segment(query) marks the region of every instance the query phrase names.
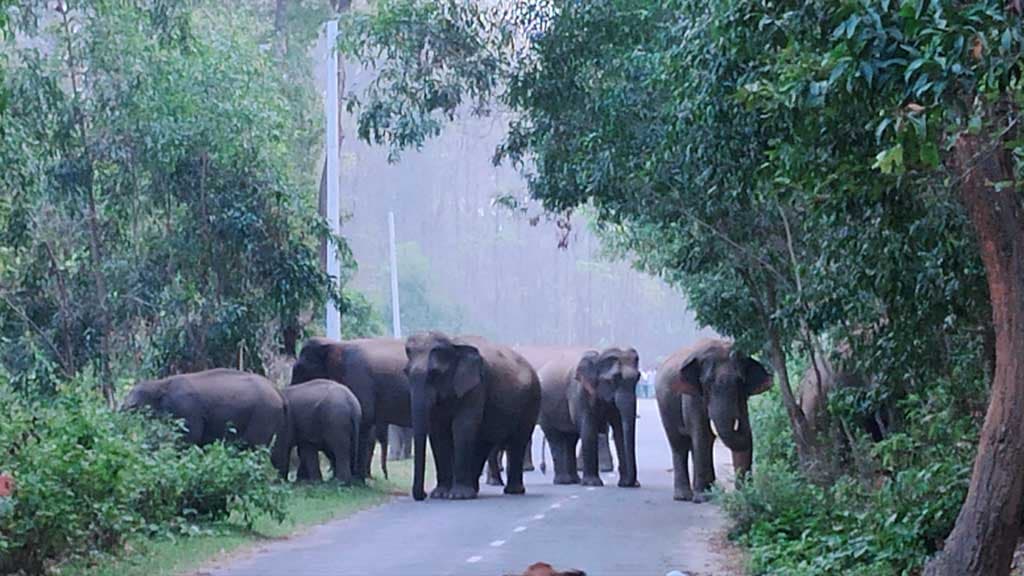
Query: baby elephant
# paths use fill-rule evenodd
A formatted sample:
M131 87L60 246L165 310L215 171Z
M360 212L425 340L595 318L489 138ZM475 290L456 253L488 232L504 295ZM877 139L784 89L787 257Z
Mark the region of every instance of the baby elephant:
M363 480L356 465L361 415L361 410L358 400L348 388L334 381L323 379L316 379L308 382L287 387L282 391L288 402L289 416L291 427L291 447L298 447L300 464L299 478L311 481L322 481L319 463L319 452L325 452L331 463L335 479L344 485Z

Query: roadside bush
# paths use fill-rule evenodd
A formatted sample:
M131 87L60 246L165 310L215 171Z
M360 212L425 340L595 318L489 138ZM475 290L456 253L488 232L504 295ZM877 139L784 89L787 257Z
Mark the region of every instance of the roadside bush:
M20 397L0 382L0 451L0 468L14 476L17 486L7 509L0 516L0 572L23 570L33 574L43 570L47 562L78 554L116 550L130 536L189 531L197 521L224 519L231 515L249 523L257 512L283 519L283 488L273 482L275 475L265 450L245 450L219 443L202 448L180 446L175 423L151 420L137 414L112 412L104 406L94 382L80 382L54 399L36 402Z
M792 576L906 574L916 574L930 555L939 549L954 522L967 490L979 423L953 399L965 385L936 382L925 398L912 393L897 406L905 418L906 426L878 443L867 447L863 457L871 461L874 475L863 475L852 469L826 485L814 484L798 471L790 454L774 444L771 433L778 433L780 416L772 403L753 407L752 421L760 453L754 475L741 489L723 495L723 507L735 523L731 536L750 550L750 573Z

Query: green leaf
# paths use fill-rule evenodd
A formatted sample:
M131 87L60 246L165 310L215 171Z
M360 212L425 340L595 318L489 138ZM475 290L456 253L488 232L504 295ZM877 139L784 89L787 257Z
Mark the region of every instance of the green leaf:
M880 152L876 156L872 168L880 170L884 174L902 173L904 169L903 152L903 148L902 144L898 144Z
M940 163L940 159L938 147L935 143L930 141L924 143L921 147L920 151L921 161L926 165L933 168L937 168Z

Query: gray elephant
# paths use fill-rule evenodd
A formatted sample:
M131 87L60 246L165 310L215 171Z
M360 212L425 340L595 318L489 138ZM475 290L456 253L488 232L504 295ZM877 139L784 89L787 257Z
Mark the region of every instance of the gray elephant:
M657 372L656 395L662 422L673 453L674 475L674 499L698 502L706 501L706 492L714 482L713 443L717 435L731 451L737 478L742 478L751 468L753 445L747 405L748 397L768 391L772 384L772 377L761 363L737 352L728 341L717 340L703 340L693 346L679 350L668 357ZM691 489L687 458L692 451L694 464L693 485Z
M505 448L509 454L506 494L525 494L523 479L523 459L528 441L536 424L540 407L541 391L536 373L527 361L508 347L497 345L478 337L453 338L438 332L413 335L406 341L407 367L411 389L414 436L414 478L412 492L416 501L425 499L424 482L426 442L428 434L435 463L437 486L431 493L431 498L466 499L475 498L479 490L479 480L485 461L495 448Z
M325 338L313 338L305 342L293 367L291 383L296 384L316 379L327 379L341 383L352 391L359 401L362 417L359 438L358 478L369 477L370 463L374 438L386 442L388 424L407 427L412 425L409 382L405 372L407 360L404 341L387 338L363 339L338 342Z
M184 420L186 427L186 441L198 445L203 445L219 440L237 440L249 446L273 446L271 456L273 465L284 476L288 474L289 421L287 401L269 380L261 376L229 369L214 369L200 372L176 375L161 379L141 382L133 387L122 404L122 409L131 410L148 408L158 415L167 415Z
M610 426L613 432L619 464L619 487L639 487L637 478L635 429L637 405L636 386L639 376L638 355L635 349L606 348L602 349L544 347L540 348L523 348L522 353L537 369L542 388L542 403L540 423L551 449L555 469L554 484L581 483L588 486L603 486L599 471L599 435ZM582 479L577 464L576 443L581 439Z
M332 380L318 379L300 384L289 386L282 391L288 402L291 427L289 453L294 446L298 448L301 473L297 475L304 480L321 481L319 453L323 451L331 463L334 479L347 486L356 478L358 450L359 430L361 423L361 410L358 400L348 388Z
M816 432L825 432L827 428L820 418L826 411L830 395L839 390L868 392L875 385L857 373L845 370L840 366L837 370L829 359L815 356L814 363L807 368L801 379L797 394L798 400L809 427ZM879 408L866 409L857 414L850 424L859 428L869 436L873 442L879 442L887 436L892 420L892 411L888 404L882 404ZM846 353L842 347L839 354ZM852 433L849 429L846 434Z

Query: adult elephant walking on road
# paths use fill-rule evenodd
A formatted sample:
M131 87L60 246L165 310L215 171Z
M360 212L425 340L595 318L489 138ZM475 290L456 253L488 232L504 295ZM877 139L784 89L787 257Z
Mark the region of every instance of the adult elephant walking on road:
M388 338L360 339L339 342L325 338L312 338L304 344L292 372L291 385L322 378L336 381L348 387L359 401L362 416L359 434L358 468L357 479L369 477L371 446L377 436L386 437L387 424L407 427L412 425L410 406L410 387L405 371L407 361L404 341ZM382 431L373 435L373 430Z
M273 446L271 457L273 464L283 476L287 476L289 463L290 433L287 401L271 382L262 376L229 369L213 369L199 372L183 374L138 383L131 390L121 406L127 410L149 408L159 415L166 415L185 420L187 441L197 445L204 445L221 439L236 439L249 446Z
M661 419L673 453L675 499L702 502L706 499L706 491L714 483L713 443L716 435L730 448L736 474L739 479L750 470L752 459L752 438L747 405L748 397L768 391L772 384L772 377L761 363L737 352L730 342L719 340L703 340L693 346L679 350L667 358L657 372L656 393ZM692 450L694 465L693 484L691 488L687 459Z
M619 487L638 487L636 456L635 426L637 405L636 386L639 376L639 358L635 349L607 348L603 350L580 348L525 348L521 351L537 369L542 388L542 404L540 424L550 445L555 469L554 484L581 483L588 486L603 486L599 473L599 434L611 426L614 436L619 465ZM579 477L576 455L576 440L582 440L583 478Z
M424 482L426 442L428 434L435 462L437 486L431 493L431 498L466 499L475 498L479 489L479 478L489 454L496 448L504 448L508 453L508 480L504 492L508 494L524 494L523 461L527 443L537 422L541 392L536 373L527 361L511 349L477 337L452 338L436 331L412 336L406 342L407 368L411 389L414 438L414 468L413 497L417 500L425 499Z

